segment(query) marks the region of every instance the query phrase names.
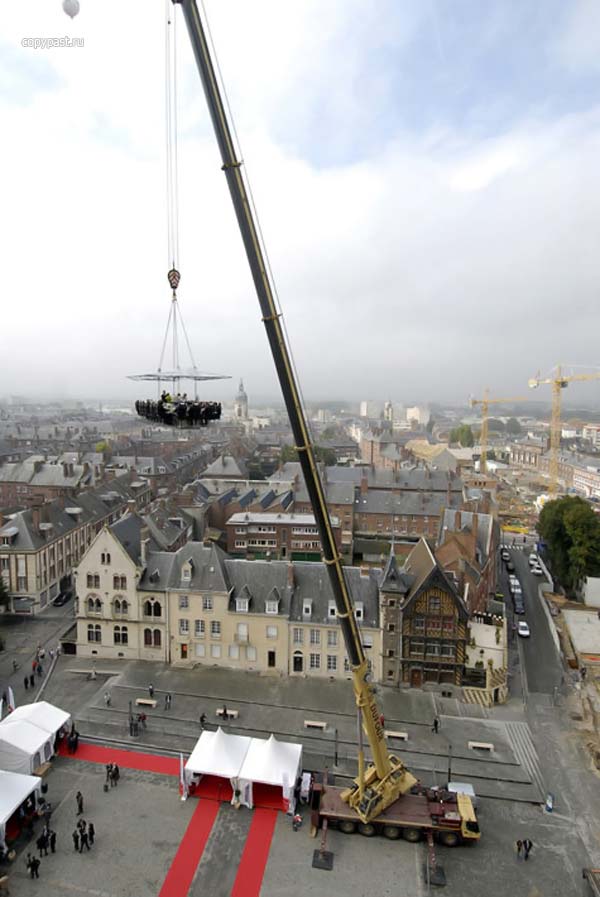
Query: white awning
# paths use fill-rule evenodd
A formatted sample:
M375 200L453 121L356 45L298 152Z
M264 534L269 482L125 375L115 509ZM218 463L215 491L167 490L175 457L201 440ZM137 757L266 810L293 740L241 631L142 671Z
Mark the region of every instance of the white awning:
M45 701L41 701L19 706L10 714L9 720L13 721L21 719L29 722L48 733L55 734L65 725L69 722L71 718L69 713Z
M186 772L195 774L212 775L227 778L237 777L252 740L246 736L226 734L220 727L215 732L209 731L203 732L185 766Z

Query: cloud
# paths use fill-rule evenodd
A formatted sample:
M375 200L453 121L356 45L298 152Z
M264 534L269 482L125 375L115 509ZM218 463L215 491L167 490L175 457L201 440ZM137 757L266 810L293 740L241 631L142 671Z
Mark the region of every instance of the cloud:
M427 5L406 3L406 16L391 15L398 6L387 2L233 2L208 4L214 33L304 393L315 398L379 396L408 401L461 399L487 386L497 392L521 395L530 376L561 361L595 362L600 259L596 248L599 205L600 106L558 110L513 96L508 120L503 90L489 88L489 105L504 109L475 126L481 98L458 59L460 24L435 4L437 35ZM83 2L72 27L57 3L34 0L11 8L4 35L22 65L48 65L54 74L47 90L41 76L27 95L0 96L4 137L0 149L3 207L0 235L4 256L1 377L5 392L132 397L141 389L124 378L157 365L170 303L164 191L163 17L144 0ZM260 314L186 35L180 26L180 171L181 307L199 369L233 375L233 380L207 386L211 396L232 397L242 375L251 396L279 394ZM485 26L469 25L471 41L481 32L490 55L512 36L517 23L507 12ZM85 47L24 52L21 36L72 33L84 37ZM419 88L414 77L427 64L433 72ZM402 101L412 91L412 114L405 117ZM436 84L447 84L436 102ZM418 116L419 105L436 113Z

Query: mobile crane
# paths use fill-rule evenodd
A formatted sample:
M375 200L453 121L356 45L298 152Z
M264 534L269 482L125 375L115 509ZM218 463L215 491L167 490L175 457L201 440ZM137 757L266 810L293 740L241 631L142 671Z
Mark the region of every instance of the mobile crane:
M350 664L359 722L358 774L351 786L343 790L326 788L323 796L333 802L329 810L324 809L321 817L336 820L349 817L367 827L393 809L397 801L417 786L417 781L399 758L388 751L385 735L349 590L334 537L323 487L317 467L314 450L291 359L259 230L256 223L242 162L238 158L204 26L195 0L171 0L182 9L220 152L224 171L245 249L300 462L320 537L323 555ZM471 805L467 806L463 800L448 811L448 828L459 828L463 837L479 838L479 831ZM411 798L419 798L419 824L411 816L412 824L430 825L435 815L428 813L429 799L424 794L411 794ZM372 763L366 767L362 738L363 729L372 752Z

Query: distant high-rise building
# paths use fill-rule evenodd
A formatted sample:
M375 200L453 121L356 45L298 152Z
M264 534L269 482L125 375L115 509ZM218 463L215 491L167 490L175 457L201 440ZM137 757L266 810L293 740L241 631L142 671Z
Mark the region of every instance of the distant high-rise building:
M244 389L243 380L240 380L238 393L234 402L234 419L248 420L248 398Z

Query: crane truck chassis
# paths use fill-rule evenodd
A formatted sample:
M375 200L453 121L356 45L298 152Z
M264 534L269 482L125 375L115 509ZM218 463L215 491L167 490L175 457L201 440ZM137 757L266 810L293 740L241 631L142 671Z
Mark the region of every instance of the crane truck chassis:
M325 821L347 835L356 832L368 837L380 834L391 840L403 839L413 843L431 835L440 843L448 847L473 843L480 839L480 830L471 800L467 795L434 789L428 789L420 785L415 786L378 815L365 824L357 813L341 798L342 789L324 783L314 783L311 801L311 833L314 837Z

